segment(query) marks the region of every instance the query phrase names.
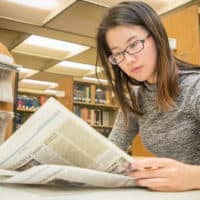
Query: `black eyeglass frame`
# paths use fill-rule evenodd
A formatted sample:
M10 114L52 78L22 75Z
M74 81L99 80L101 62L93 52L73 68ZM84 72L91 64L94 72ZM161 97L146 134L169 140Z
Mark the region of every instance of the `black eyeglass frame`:
M144 39L138 40L135 41L127 46L123 51L116 53L117 54L122 54L123 58L120 62L114 62L112 58L115 54L111 54L108 58L109 62L114 65L117 65L123 62L125 58L125 53L127 53L129 55L134 55L138 53L144 49L144 44L146 40L150 37L150 34L148 34ZM135 42L141 42L142 46L142 48L137 51L133 53L131 53L128 51L127 50L133 43L137 43Z

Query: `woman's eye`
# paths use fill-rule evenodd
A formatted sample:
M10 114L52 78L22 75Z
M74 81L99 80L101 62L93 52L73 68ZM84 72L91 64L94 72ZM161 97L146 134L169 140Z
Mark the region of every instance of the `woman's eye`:
M116 57L121 56L122 53L120 52L116 52L118 53L114 53L113 56Z
M136 42L131 43L129 47L130 48L134 48L138 45L138 41L134 41Z

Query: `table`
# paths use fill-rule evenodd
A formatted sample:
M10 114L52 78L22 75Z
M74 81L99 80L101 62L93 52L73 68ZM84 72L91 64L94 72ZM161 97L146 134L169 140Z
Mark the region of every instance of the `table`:
M123 188L113 189L91 188L78 188L74 187L68 188L70 187L39 186L17 185L0 185L0 199L3 200L32 200L72 200L200 200L200 190L183 192L173 192L169 193L165 192L155 192L140 188Z

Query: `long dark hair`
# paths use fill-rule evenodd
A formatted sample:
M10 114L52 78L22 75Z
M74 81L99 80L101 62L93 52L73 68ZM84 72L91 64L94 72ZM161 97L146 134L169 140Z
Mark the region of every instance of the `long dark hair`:
M122 110L125 114L127 120L128 112L131 111L138 115L142 115L142 112L140 108L135 94L132 89L132 85L144 85L144 82L139 82L130 77L125 73L119 67L115 65L111 65L108 60L108 57L112 54L108 46L106 39L106 34L108 30L117 26L124 25L122 26L138 25L144 27L149 33L154 40L156 45L157 51L157 64L156 68L157 88L157 103L158 109L164 111L168 110L176 104L176 98L178 94L179 90L178 85L178 71L177 73L178 66L188 67L188 64L174 57L172 54L169 46L168 37L164 27L158 15L150 6L143 2L137 1L130 2L122 2L115 6L109 9L107 13L102 20L99 26L97 34L97 50L99 58L109 82L118 100Z

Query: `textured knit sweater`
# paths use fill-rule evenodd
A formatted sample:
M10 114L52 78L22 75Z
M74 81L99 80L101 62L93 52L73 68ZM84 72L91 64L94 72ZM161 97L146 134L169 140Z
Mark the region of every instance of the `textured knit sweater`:
M177 101L177 105L168 112L162 112L158 111L155 101L156 101L156 85L145 83L145 86L140 86L138 93L140 100L140 104L144 114L143 116L138 118L132 113L129 114L130 122L128 128L125 124L125 119L121 109L118 113L112 130L109 136L110 140L122 149L126 150L137 133L139 132L143 143L146 148L157 156L160 157L168 157L186 163L200 165L200 71L192 70L179 70L179 84L180 92Z

